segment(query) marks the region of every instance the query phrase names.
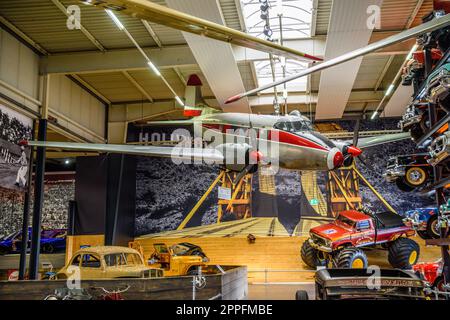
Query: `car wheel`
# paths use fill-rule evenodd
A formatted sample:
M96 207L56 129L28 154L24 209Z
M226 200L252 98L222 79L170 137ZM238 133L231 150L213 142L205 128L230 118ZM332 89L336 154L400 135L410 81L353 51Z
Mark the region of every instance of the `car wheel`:
M199 273L197 268L192 268L188 270L186 274L192 276L197 276Z
M348 269L363 269L367 268L368 264L368 260L366 255L361 249L355 248L346 248L339 252L336 258L336 264L337 268Z
M398 188L400 190L404 192L410 192L414 190L414 188L406 184L406 183L403 178L400 178L395 181Z
M42 252L44 253L51 254L49 253L54 253L55 249L54 248L51 244L44 244L42 247Z
M418 234L420 238L425 239L423 240L431 239L431 237L430 237L428 232L424 230L417 230L417 234Z
M414 241L408 238L397 238L389 247L388 261L393 268L404 269L411 269L413 265L415 265L419 259L420 249L419 245Z
M421 186L426 182L428 178L428 174L426 170L421 167L415 166L414 167L410 167L406 170L405 175L405 182L412 187L416 188Z
M309 297L307 291L303 290L300 290L296 291L296 300L301 300L306 301L304 300L309 300Z
M429 237L433 239L437 239L440 238L440 231L438 227L438 215L436 214L432 216L431 216L428 221L427 224L427 233Z
M315 269L316 268L320 266L326 266L327 262L322 252L312 247L308 240L305 240L302 245L301 250L301 257L304 263L308 266Z

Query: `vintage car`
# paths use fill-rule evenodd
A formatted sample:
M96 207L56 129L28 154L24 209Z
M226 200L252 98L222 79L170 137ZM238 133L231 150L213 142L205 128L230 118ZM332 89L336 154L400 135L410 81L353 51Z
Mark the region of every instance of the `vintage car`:
M437 222L438 222L438 215L439 211L438 208L418 208L413 210L409 210L401 214L404 218L405 224L410 224L416 230L418 234L421 238L425 239L440 238L440 233Z
M161 269L148 266L139 252L132 248L116 246L97 246L79 249L69 261L56 275L55 279L66 279L70 277L75 277L79 276L80 280L99 279L128 278L148 278L163 277L163 272Z
M430 154L430 158L427 161L433 166L437 165L438 164L447 159L450 154L450 132L446 130L446 132L434 139L428 148Z
M419 263L413 266L413 271L421 275L421 277L427 281L431 287L439 291L444 292L447 290L444 286L444 279L442 274L443 268L443 263L442 259L438 260L438 261L430 263Z
M154 251L150 257L149 262L148 260L149 265L154 265L159 267L164 270L164 276L196 275L198 273L198 269L204 267L209 260L199 246L189 243L184 242L170 246L170 247L163 243L158 243L154 244Z
M433 168L427 161L430 157L428 153L417 153L419 154L403 155L392 157L388 160L387 166L384 174L383 175L387 182L393 183L395 182L398 188L403 191L408 192L412 191L417 188L425 186L433 176Z
M429 100L434 103L438 104L448 111L450 111L450 62L443 65L432 72L428 78L426 84Z
M374 271L367 269L350 270L346 269L323 269L316 272L315 277L315 300L381 300L423 300L427 299L425 282L411 272L394 269L379 269L380 273L378 278L373 277ZM300 290L296 292L296 300L308 300L308 295L306 291Z
M41 241L40 239L41 251L43 253L52 253L65 250L66 246L66 236L67 232L66 229L48 229L41 232ZM4 237L0 239L0 254L5 254L18 253L20 252L22 237L22 231L18 231ZM28 228L28 241L27 250L30 248L31 228Z
M301 257L304 263L310 267L327 266L339 268L367 268L368 264L367 256L362 249L375 247L388 250L388 260L393 268L409 269L418 261L420 250L419 244L407 237L415 235L415 230L411 227L404 224L402 217L392 212L372 213L365 213L353 210L347 210L339 213L335 221L315 227L310 230L310 237L303 244L301 250Z

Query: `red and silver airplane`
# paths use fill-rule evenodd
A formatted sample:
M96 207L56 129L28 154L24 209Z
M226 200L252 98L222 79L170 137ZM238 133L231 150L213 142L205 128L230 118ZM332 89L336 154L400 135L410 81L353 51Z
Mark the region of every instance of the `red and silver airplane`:
M180 134L176 129L172 136L184 136L176 146L164 146L100 144L41 141L29 141L30 146L108 153L121 153L146 156L165 157L190 161L197 163L217 164L234 171L242 171L250 166L261 163L279 166L280 168L296 170L331 170L344 166L350 165L355 157L360 156L362 148L405 139L409 137L408 133L381 135L359 139L356 147L351 141L331 140L314 129L310 119L301 115L299 111L294 111L287 115L259 115L243 113L223 113L208 107L201 97L201 83L196 75L191 75L186 90L186 104L195 107L185 107L184 114L193 118L186 120L162 121L146 122L148 126L161 125L185 127L190 124L194 129L194 136L190 137L184 128ZM201 147L194 147L194 138L202 138Z

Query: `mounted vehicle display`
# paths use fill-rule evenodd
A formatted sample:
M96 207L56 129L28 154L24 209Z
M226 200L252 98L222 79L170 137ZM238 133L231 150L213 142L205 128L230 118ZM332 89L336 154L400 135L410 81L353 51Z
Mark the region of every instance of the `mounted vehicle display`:
M433 166L435 166L443 161L447 159L450 154L450 132L446 131L446 132L434 139L428 148L429 149L430 157L427 161Z
M437 226L439 209L435 208L418 208L413 210L409 210L402 214L401 215L405 218L404 220L406 224L411 224L414 229L416 230L418 235L423 239L439 238L439 230Z
M340 212L335 220L331 223L318 226L310 229L310 238L304 241L301 250L301 257L304 263L313 269L322 266L331 266L337 268L367 268L368 260L363 248L378 248L389 251L388 260L393 268L410 269L418 260L420 252L419 246L414 240L407 238L415 235L414 229L404 223L401 216L391 212L385 212L374 214L367 214L353 210Z
M419 154L402 155L389 158L385 172L383 175L387 182L395 183L400 190L407 192L413 191L415 189L425 186L433 176L432 166L428 163L429 155L428 153L417 153Z
M78 274L81 280L100 279L127 278L154 278L163 276L163 271L155 267L150 267L144 263L144 259L138 251L127 247L113 246L97 246L80 249L76 252L69 261L56 275L55 279L65 279Z
M436 103L440 105L449 112L450 110L450 63L446 63L432 72L426 81L426 86L429 98L431 102Z
M200 247L190 243L181 243L173 245L169 247L163 243L156 243L154 246L154 251L151 255L148 263L162 269L164 272L164 276L197 275L199 268L204 267L209 260Z
M414 273L400 270L387 270L381 269L379 277L373 279L374 270L362 269L355 270L341 269L324 269L316 272L315 277L315 300L365 300L369 299L382 300L388 300L392 299L401 300L424 300L428 298L425 292L425 283L418 277ZM307 296L306 292L301 290L296 293L297 300L304 300Z

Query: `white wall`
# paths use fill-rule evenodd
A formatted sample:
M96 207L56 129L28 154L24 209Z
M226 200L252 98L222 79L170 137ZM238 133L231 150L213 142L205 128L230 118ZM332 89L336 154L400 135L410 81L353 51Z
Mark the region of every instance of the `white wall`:
M20 103L37 112L39 111L39 60L39 56L30 49L4 30L0 28L0 92Z
M105 108L104 104L64 75L50 75L49 114L57 119L59 124L80 135L94 142L98 142L103 141L105 129Z

